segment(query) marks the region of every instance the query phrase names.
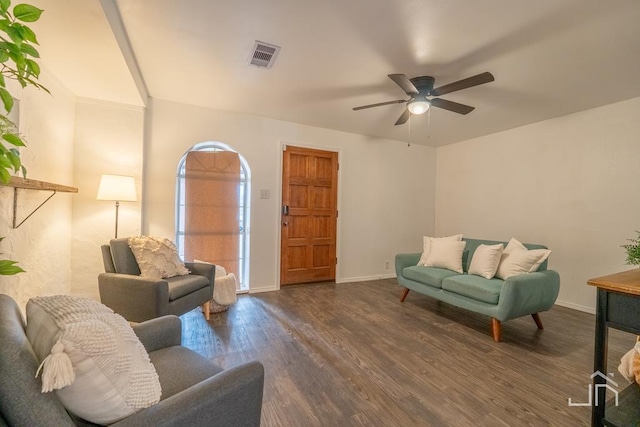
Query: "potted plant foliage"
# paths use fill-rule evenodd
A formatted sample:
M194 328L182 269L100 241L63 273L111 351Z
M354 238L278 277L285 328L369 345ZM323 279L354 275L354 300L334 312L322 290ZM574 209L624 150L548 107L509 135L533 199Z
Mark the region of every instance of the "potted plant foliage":
M637 235L636 237L631 239L627 239L630 243L621 246L626 249L627 255L626 263L630 265L640 265L640 231L636 231Z
M14 99L7 89L7 80L16 80L22 87L31 86L47 91L45 87L38 83L40 68L36 61L39 57L39 53L35 47L38 43L35 32L26 24L39 20L43 10L28 4L18 4L11 8L11 0L0 0L0 100L4 108L4 114L0 114L0 181L7 184L10 180L11 174L21 172L24 177L27 172L21 161L18 148L26 145L19 134L17 127L8 117L14 105ZM23 271L13 260L0 260L0 275L10 275L19 273Z

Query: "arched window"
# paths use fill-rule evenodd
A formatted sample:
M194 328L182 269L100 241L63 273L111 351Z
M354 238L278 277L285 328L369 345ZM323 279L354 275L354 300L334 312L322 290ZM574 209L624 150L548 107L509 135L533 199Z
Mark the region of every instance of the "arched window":
M239 285L238 291L247 291L249 279L250 170L245 158L227 145L219 142L203 142L193 146L182 157L178 165L176 186L176 242L181 258L187 260L200 259L222 265L237 276ZM226 250L234 252L237 248L237 253L222 253Z

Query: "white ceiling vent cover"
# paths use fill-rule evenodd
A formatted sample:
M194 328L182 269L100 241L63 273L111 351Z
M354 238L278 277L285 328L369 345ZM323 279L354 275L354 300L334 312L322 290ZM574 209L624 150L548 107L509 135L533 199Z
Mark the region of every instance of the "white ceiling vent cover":
M256 41L254 45L249 64L255 66L262 68L271 68L275 60L275 59L281 48L278 46L266 43L260 41Z

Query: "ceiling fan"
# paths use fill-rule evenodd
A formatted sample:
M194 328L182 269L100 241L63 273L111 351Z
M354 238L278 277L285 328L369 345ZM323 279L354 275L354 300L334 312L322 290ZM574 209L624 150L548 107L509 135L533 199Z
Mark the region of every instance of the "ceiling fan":
M438 97L445 94L476 86L494 81L494 77L490 72L486 72L464 79L437 88L433 88L435 80L432 76L422 76L409 79L405 74L389 74L388 76L411 97L407 100L398 100L366 105L352 108L355 111L375 107L393 104L407 103L407 107L395 123L395 125L401 125L407 122L412 114L418 115L426 112L431 106L444 109L461 114L465 115L474 110L474 107L443 99L432 97Z

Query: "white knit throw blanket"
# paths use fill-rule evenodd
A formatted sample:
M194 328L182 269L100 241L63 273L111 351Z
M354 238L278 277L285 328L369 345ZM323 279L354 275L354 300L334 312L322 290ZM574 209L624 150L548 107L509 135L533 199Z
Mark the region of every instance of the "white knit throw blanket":
M213 298L214 301L221 305L230 305L236 302L236 278L234 274L230 273L224 276L219 277L216 271L216 276L214 285Z

